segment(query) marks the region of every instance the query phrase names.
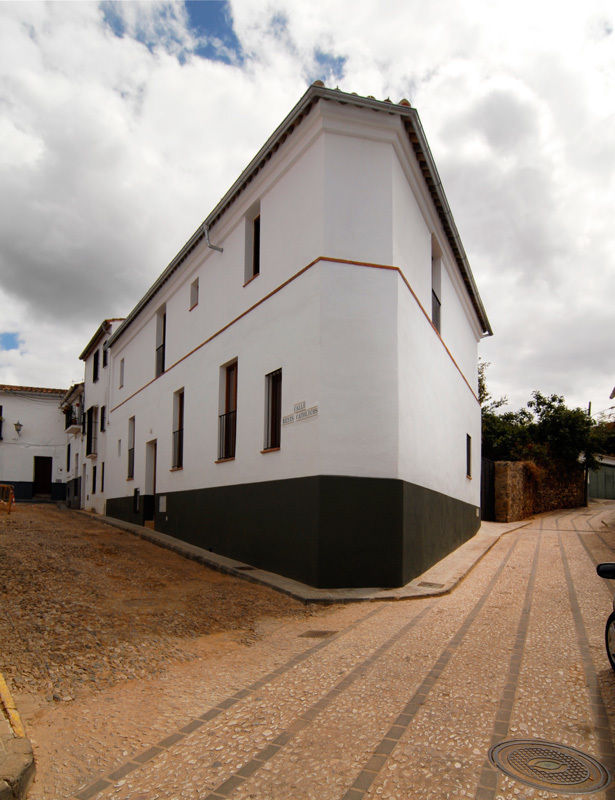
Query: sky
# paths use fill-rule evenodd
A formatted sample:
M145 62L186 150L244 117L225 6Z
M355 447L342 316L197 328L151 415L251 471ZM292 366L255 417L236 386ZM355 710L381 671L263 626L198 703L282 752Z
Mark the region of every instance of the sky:
M419 113L495 336L481 341L480 356L490 363L486 377L492 395L509 397L509 410L524 406L533 390L563 395L570 406L588 406L597 414L613 405L608 396L615 385L615 190L615 5L597 0L578 3L484 0L373 0L329 0L326 6L305 0L238 0L234 2L0 2L0 383L64 387L83 378L83 364L77 358L103 318L125 316L199 225L311 83L318 78L330 87L396 101L407 97Z

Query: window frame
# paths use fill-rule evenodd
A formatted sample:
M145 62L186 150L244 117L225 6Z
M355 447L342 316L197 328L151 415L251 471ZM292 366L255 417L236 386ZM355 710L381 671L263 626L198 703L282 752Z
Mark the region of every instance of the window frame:
M218 462L234 459L236 454L237 409L238 401L238 359L234 359L220 368L220 403L218 449Z
M134 416L130 416L128 422L128 431L127 464L127 479L129 480L134 479L135 463L136 420Z
M177 470L183 469L184 441L185 400L185 391L183 387L173 393L173 421L172 444L172 461L171 470Z
M198 276L190 283L190 296L189 311L193 310L199 303L199 278Z
M264 443L262 453L279 450L281 446L282 396L282 369L281 367L265 375L265 420Z

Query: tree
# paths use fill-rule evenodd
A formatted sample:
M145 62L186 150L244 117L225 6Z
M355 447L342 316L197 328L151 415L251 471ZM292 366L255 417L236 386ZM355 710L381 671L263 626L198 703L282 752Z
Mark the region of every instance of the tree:
M479 366L479 402L481 402L483 455L493 460L532 461L541 466L555 466L564 470L595 468L598 464L594 454L605 451L597 445L605 441L606 432L595 432L596 426L586 412L579 408L570 409L565 405L564 398L556 394L546 395L537 390L533 392L525 408L514 412L495 413L508 402L506 397L493 401L487 389L485 375L488 362L480 361Z

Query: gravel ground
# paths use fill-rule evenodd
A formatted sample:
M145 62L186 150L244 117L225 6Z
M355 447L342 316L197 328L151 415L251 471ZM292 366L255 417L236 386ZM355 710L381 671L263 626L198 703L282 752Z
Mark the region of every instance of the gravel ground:
M127 679L146 678L166 668L169 663L187 661L196 657L195 641L203 636L232 630L246 647L258 639L263 618L304 617L317 612L267 588L226 576L129 534L121 532L78 513L48 505L20 504L11 515L0 515L0 670L17 696L37 694L39 703L69 701L88 692L95 692Z

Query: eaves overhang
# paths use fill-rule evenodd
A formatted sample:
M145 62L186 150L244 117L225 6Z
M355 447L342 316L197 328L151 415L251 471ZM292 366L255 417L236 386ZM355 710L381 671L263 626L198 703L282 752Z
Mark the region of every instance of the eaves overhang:
M434 161L417 112L406 100L396 105L389 100L382 101L335 89L328 89L318 81L310 86L296 105L269 138L226 193L150 288L108 340L107 348L113 345L195 249L205 238L204 228L211 229L251 182L293 131L307 115L319 99L399 116L403 123L437 213L485 337L493 333L477 288Z
M85 361L97 345L102 337L108 333L111 328L113 322L118 322L123 320L123 318L112 318L110 319L105 319L101 324L92 337L79 357L79 359Z

